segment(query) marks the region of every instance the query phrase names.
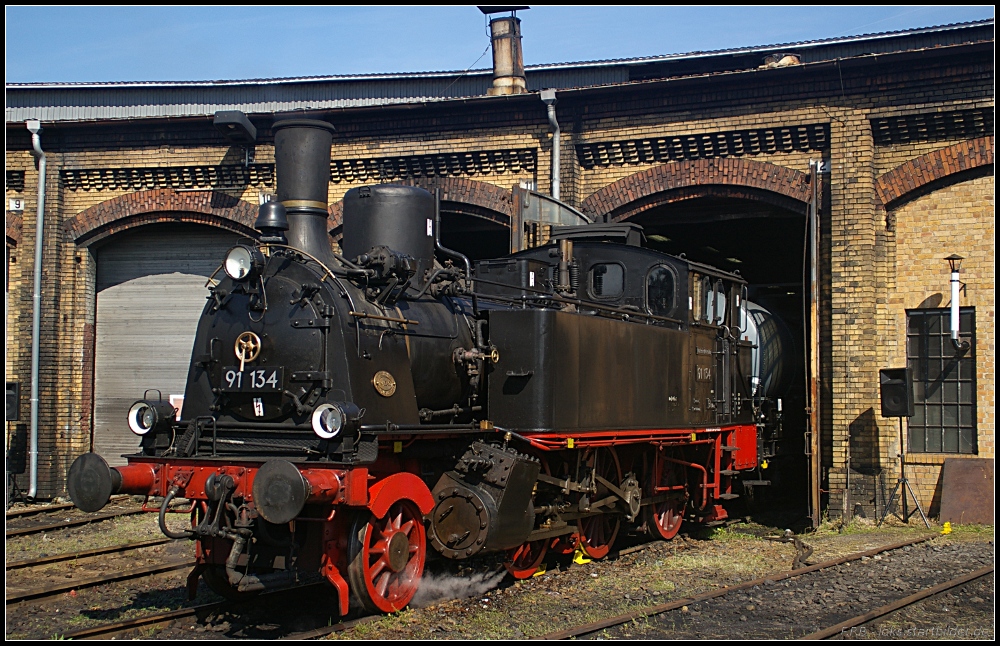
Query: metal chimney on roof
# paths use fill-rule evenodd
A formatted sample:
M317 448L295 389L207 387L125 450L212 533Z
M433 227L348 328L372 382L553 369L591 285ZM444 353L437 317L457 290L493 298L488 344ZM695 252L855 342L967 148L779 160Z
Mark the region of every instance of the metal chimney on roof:
M493 86L487 90L488 95L494 96L527 93L521 43L520 21L513 12L518 9L525 9L529 7L479 7L486 14L504 10L512 10L512 15L491 19L490 26L494 71Z

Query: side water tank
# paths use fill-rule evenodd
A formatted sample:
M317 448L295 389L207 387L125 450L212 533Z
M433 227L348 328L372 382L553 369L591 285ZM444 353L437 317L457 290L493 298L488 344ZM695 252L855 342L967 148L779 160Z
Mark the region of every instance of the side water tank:
M348 190L343 199L343 240L341 244L345 257L352 260L376 246L384 246L412 257L429 265L433 263L435 243L435 199L427 190L416 187L387 184L361 187Z
M755 345L751 355L751 383L753 396L764 397L781 397L787 395L794 377L794 363L795 345L790 331L783 321L771 312L758 304L747 301L748 320L742 337Z

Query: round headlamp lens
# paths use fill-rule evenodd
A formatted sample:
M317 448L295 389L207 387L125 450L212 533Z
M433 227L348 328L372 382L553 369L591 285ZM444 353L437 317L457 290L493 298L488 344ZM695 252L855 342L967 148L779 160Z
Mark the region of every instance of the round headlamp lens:
M243 280L249 276L253 268L253 258L251 250L246 247L240 246L236 246L229 250L224 261L224 269L227 275L234 280Z
M144 435L150 431L154 425L156 416L152 408L146 402L140 401L134 404L130 409L128 415L128 424L131 431L138 435Z
M331 404L323 404L316 408L312 416L312 426L315 434L322 439L331 439L337 435L343 427L344 421L344 412L338 407Z

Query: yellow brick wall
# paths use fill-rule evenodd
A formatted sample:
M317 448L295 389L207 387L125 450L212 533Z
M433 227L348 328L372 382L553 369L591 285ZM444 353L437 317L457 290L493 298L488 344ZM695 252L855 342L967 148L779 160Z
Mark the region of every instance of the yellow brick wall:
M995 209L995 184L993 175L989 175L944 187L902 205L891 213L895 218L894 284L886 293L886 332L883 367L901 367L906 365L906 308L928 307L925 302L938 303L937 307L950 307L950 272L945 257L954 253L963 256L961 279L966 285L960 306L976 308L976 370L978 455L968 457L995 458ZM925 510L936 508L940 501L939 478L944 459L963 456L951 454L907 453L908 477ZM899 448L897 420L878 418L885 455L895 456ZM894 478L897 468L890 462Z

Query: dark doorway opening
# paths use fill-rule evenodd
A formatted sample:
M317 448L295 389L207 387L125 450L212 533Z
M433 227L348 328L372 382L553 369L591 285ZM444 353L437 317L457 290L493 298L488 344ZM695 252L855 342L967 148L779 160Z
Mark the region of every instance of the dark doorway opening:
M472 261L501 257L509 254L510 244L510 234L509 227L494 220L481 216L447 210L447 204L442 204L441 221L441 245L466 255Z
M788 367L794 374L786 391L781 394L783 440L781 454L754 478L771 481L771 485L740 492L748 502L746 511L762 522L784 528L808 522L808 465L805 454L805 434L808 422L806 411L805 312L808 284L804 279L806 239L806 205L788 204L782 206L764 201L727 197L694 197L657 206L642 212L628 220L644 227L648 247L739 274L749 282L748 298L775 314L787 326L794 346L787 354Z

